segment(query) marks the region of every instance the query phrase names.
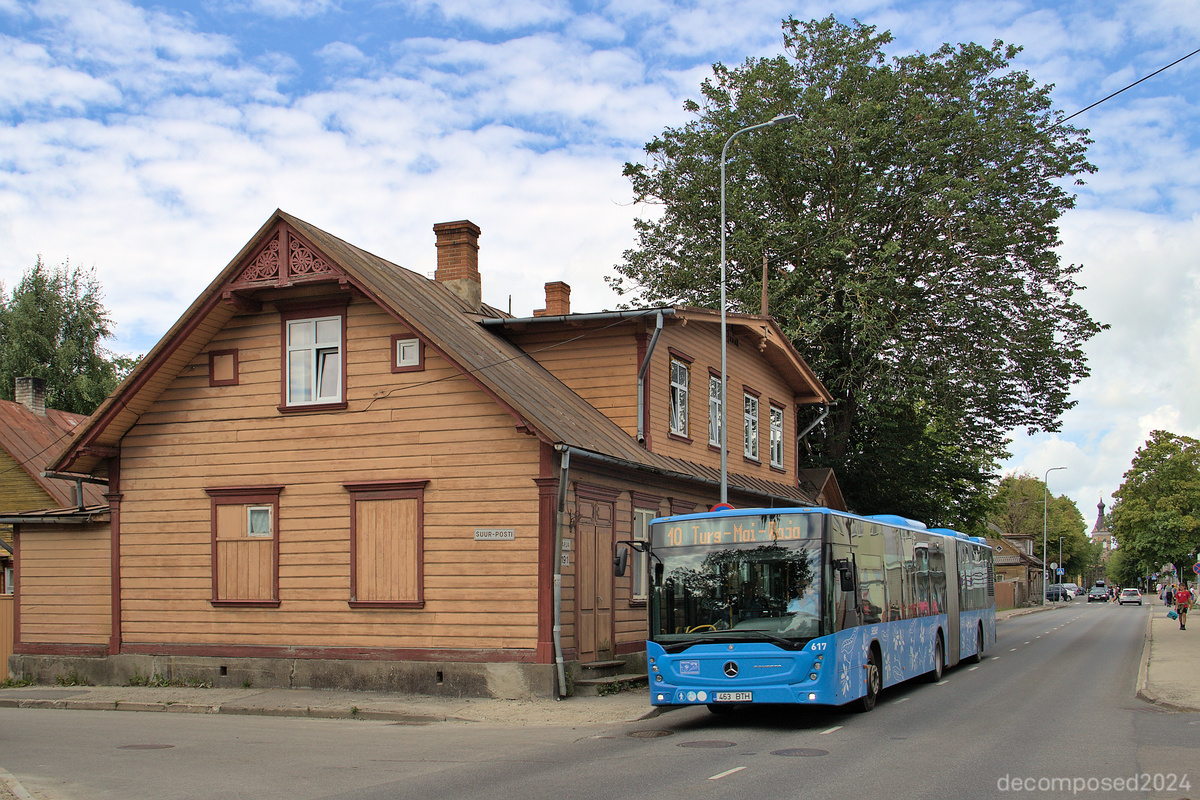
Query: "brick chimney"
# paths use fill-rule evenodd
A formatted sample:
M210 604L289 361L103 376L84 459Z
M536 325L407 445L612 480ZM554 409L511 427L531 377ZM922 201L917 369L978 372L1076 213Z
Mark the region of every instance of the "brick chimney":
M433 229L436 235L437 265L434 277L436 281L441 282L465 300L471 310L478 310L481 305L481 279L478 267L478 239L481 232L478 226L467 220L434 224Z
M36 415L44 417L46 413L45 404L45 382L42 378L30 377L16 377L15 382L15 400Z
M564 316L570 314L570 295L571 289L569 285L560 281L545 283L546 304L545 308L533 312L534 317L549 316Z

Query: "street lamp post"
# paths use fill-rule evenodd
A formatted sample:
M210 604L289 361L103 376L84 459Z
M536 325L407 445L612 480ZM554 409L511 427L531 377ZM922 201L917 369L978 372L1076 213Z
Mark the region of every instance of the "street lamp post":
M734 132L727 140L722 150L720 167L721 179L720 206L721 243L720 304L721 364L721 446L720 469L720 503L728 503L728 452L727 443L728 421L727 384L726 255L726 195L725 184L727 151L731 143L739 134L798 120L798 114L781 114L766 122L746 127Z
M1052 471L1068 469L1064 466L1060 466L1047 469L1044 475L1044 513L1043 536L1043 588L1042 601L1041 605L1045 606L1046 600L1046 594L1048 587L1048 572L1046 562L1047 551L1048 547L1047 534L1048 510L1048 474Z

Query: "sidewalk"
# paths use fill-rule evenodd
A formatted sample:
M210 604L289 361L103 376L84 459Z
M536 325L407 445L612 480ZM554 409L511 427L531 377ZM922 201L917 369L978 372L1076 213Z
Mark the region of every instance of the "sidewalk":
M1153 613L1147 625L1146 640L1139 674L1137 696L1142 700L1179 711L1200 712L1200 609L1193 608L1189 614L1191 624L1187 630L1180 630L1178 621L1167 617L1168 609L1161 601L1148 596Z

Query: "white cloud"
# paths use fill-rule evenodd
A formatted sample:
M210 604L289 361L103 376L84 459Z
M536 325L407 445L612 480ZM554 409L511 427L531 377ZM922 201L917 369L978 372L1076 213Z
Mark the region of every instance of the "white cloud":
M261 15L277 19L294 18L311 18L339 8L338 3L333 0L223 0L213 5L228 13L247 13Z
M523 0L515 3L510 0L409 0L410 8L429 14L440 16L451 22L466 23L467 27L496 31L519 30L541 25L553 25L568 20L572 14L569 3L564 0Z

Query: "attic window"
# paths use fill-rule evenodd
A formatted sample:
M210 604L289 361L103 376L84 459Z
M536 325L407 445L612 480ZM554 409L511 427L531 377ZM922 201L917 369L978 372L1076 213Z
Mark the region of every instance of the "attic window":
M346 352L346 307L332 307L328 304L300 303L288 308L282 307L282 396L281 411L306 411L345 408Z
M209 386L221 386L238 385L239 380L238 371L238 349L228 349L226 350L213 351L209 353Z
M423 344L420 339L409 336L393 335L391 348L393 361L391 371L394 373L416 371L422 371L424 367L424 351Z

